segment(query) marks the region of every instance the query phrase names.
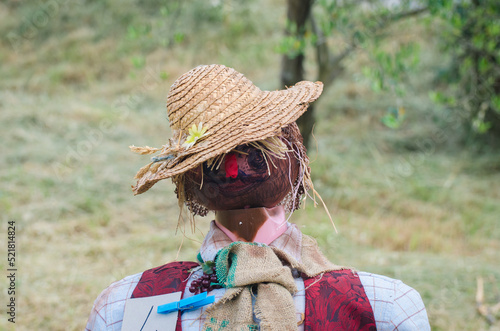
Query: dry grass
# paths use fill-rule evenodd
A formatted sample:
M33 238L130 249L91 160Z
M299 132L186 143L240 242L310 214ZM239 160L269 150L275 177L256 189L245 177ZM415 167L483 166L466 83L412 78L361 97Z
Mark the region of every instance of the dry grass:
M0 205L4 226L9 219L17 223L18 275L18 321L16 330L82 330L97 294L113 281L175 259L180 245L179 259L193 260L210 218L198 220L199 232L184 239L182 234L174 235L178 212L172 184L163 182L146 194L134 197L130 190L134 174L149 159L129 152L128 145L161 146L169 135L164 104L169 86L175 78L199 63L222 63L236 67L264 89L275 89L278 85L279 57L271 51L281 34L281 21L267 19L250 33L221 31L217 26L204 35L190 36L182 44L161 48L127 39L122 19L129 13L112 0L106 10L115 10L116 26L91 17L93 12L99 12L99 3L70 12L62 8L36 38L23 44L20 51L1 54L0 126L2 138ZM318 103L318 123L315 130L319 151L311 150L313 181L332 212L339 234L335 234L325 212L308 204L307 208L296 213L293 218L305 232L314 235L333 262L399 278L421 292L434 330L488 330L487 324L474 312L475 276L500 278L500 229L498 225L500 193L496 184L500 180L498 155L477 156L458 147L455 130L438 126L440 119L419 85L403 100L407 113L407 121L399 131L389 130L380 124L380 118L395 101L391 95L374 95L356 74L365 57L351 59L346 75ZM29 15L29 8L23 11L1 4L0 28L7 32L19 28L14 14ZM258 4L249 7L253 14L270 17L283 10L276 1L270 11ZM91 23L66 27L64 34L58 26L65 14ZM131 24L162 19L147 15L131 1L132 10L143 14L134 16ZM145 67L135 67L130 59L136 56L144 57ZM430 147L425 143L439 134L443 138ZM1 318L0 329L10 329L5 317ZM423 86L430 71L419 72ZM492 300L495 293L491 290L487 299ZM5 270L5 258L0 265Z

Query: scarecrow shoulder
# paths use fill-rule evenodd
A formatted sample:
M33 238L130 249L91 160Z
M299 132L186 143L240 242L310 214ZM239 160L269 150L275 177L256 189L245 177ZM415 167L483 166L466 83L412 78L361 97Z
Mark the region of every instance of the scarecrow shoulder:
M121 329L121 324L123 320L124 309L126 300L130 298L142 275L142 272L134 275L128 276L112 284L104 290L100 294L95 301L85 330L114 330Z
M369 300L372 307L377 326L377 330L430 330L430 327L426 310L420 295L416 290L399 280L380 275L363 272L358 272L359 278L363 286L365 293Z

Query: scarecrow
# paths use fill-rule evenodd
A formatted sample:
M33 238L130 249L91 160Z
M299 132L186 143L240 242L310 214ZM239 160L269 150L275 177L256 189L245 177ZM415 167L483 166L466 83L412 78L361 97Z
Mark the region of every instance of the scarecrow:
M395 279L353 270L333 264L324 257L314 239L301 233L297 226L289 222L287 216L298 208L303 197L319 198L311 180L309 162L296 121L322 93L323 83L304 81L282 91L262 91L240 73L221 65L198 66L179 78L171 87L167 100L168 117L173 137L161 148L131 146L132 150L141 154L157 154L136 174L137 184L133 189L135 194L144 193L160 180L170 178L176 185L176 193L181 209L187 208L189 217L195 215L206 216L209 211L214 211L215 215L195 262L174 262L127 277L109 286L96 300L86 330L119 330L128 326L126 307L145 299L178 293L180 299L151 307L148 316L173 316L175 330L430 330L424 305L417 291Z

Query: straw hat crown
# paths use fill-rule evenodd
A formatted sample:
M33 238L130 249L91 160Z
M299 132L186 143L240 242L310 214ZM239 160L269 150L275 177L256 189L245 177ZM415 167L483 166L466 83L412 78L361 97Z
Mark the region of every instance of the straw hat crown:
M277 91L262 91L242 74L231 68L220 65L203 65L195 68L178 78L171 87L167 99L167 109L172 135L168 143L163 146L159 155L152 158L153 162L142 168L136 176L138 183L133 189L136 195L146 191L159 180L179 175L216 156L227 153L239 145L280 135L282 128L293 122L307 110L308 105L319 97L323 88L323 83L303 81L288 89Z
M171 129L182 129L191 127L193 124L204 123L208 127L212 127L235 115L247 104L258 96L261 91L250 81L241 74L232 69L219 65L214 65L210 66L200 66L181 76L171 87L167 100L167 108Z

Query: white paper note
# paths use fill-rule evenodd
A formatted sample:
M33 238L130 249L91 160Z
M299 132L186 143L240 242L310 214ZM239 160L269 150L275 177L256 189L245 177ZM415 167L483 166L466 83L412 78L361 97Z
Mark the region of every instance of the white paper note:
M148 297L128 299L125 306L124 317L122 324L122 331L175 331L177 321L178 313L177 311L166 314L157 314L157 306L181 300L181 291L168 294Z

